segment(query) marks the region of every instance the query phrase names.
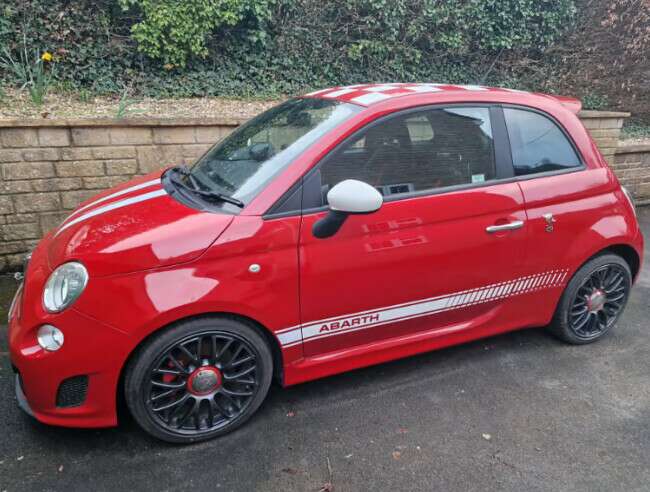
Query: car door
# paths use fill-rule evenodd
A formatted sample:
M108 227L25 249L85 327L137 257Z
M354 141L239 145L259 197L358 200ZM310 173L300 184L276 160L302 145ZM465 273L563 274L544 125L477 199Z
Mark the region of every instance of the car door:
M529 108L515 107L504 107L504 115L511 144L513 167L526 203L527 222L530 239L527 266L527 272L552 271L558 272L550 288L542 290L539 296L524 299L520 305L522 320L529 324L543 324L548 322L572 270L585 260L594 236L598 234L598 222L610 220L613 197L611 193L611 183L607 167L586 167L577 147L559 124L549 115Z
M478 105L419 108L384 117L351 136L316 167L306 181L317 181L318 201L326 205L326 192L344 179L357 179L375 186L383 195L384 203L378 211L365 215L350 215L340 229L331 237L319 239L312 232L315 223L328 213L323 207L304 211L299 240L301 320L305 355L309 356L353 348L428 331L434 336L485 327L494 321L503 305L509 303L520 286L526 242L525 221L522 193L516 182L507 182L512 170L501 109Z

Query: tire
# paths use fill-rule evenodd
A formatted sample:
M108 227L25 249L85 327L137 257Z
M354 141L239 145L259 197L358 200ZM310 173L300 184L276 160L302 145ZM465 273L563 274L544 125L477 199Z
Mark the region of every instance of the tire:
M611 331L622 313L628 300L632 282L631 271L626 261L616 254L604 254L592 258L577 271L568 284L559 302L552 321L548 328L553 335L569 344L580 345L595 342Z
M232 431L247 421L261 405L269 390L273 373L273 358L268 344L255 327L230 317L204 317L181 322L162 331L144 343L127 366L124 386L126 403L136 422L149 434L164 441L181 444L208 440Z

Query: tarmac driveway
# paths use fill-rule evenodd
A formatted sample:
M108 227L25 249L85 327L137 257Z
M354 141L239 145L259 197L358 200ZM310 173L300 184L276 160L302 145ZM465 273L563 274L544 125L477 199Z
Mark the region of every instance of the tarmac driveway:
M598 490L650 490L650 268L646 267L632 295L625 314L614 333L597 344L580 347L565 346L539 330L522 331L285 389L273 388L268 401L247 426L219 440L187 447L169 446L150 439L128 421L116 429L83 431L42 426L20 412L14 398L13 379L7 354L6 327L0 329L0 491L37 490L130 490L319 491L329 482L335 491ZM650 207L640 210L646 238L650 238ZM5 311L10 282L2 282Z

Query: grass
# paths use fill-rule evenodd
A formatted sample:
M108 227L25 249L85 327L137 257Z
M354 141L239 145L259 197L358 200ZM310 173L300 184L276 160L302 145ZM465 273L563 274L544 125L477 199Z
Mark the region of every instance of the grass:
M46 95L42 106L36 106L32 103L28 91L5 86L5 95L4 100L0 98L0 119L8 119L27 118L31 119L52 118L114 118L119 115L124 117L185 118L201 118L218 117L247 119L280 102L279 100L247 100L218 97L173 99L140 98L136 100L108 95L104 96L94 95L87 91L65 90L56 87Z

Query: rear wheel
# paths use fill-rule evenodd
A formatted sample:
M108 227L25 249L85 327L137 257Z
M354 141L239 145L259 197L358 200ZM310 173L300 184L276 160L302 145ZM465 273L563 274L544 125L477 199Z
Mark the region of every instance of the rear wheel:
M231 318L211 317L186 321L162 332L147 342L135 356L127 369L125 381L125 395L128 406L135 419L144 430L155 437L173 443L185 443L203 441L230 432L250 418L259 407L267 394L273 373L271 352L263 337L251 326Z
M605 254L594 258L589 261L578 270L569 283L561 299L549 329L557 337L571 344L584 344L593 342L601 338L612 329L624 309L628 299L632 281L631 271L627 263L619 256L612 254Z

